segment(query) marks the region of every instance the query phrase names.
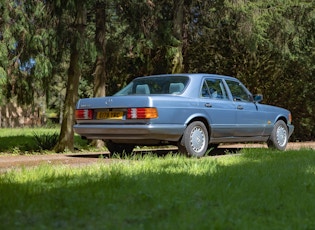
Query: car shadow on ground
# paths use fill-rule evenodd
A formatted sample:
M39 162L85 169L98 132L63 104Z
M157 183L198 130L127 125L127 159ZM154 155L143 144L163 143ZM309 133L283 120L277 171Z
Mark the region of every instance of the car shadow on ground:
M228 154L235 154L239 153L242 149L243 148L228 148L220 147L215 149L214 149L209 152L209 156L227 155Z
M152 149L136 150L130 155L137 155L141 156L148 155L148 154L155 155L161 157L163 157L169 154L173 154L174 155L179 154L177 148L171 148L167 149ZM101 153L97 153L77 154L73 154L67 155L68 157L81 158L123 158L123 156L114 155L110 155L109 152L105 152ZM218 147L220 148L213 149L206 155L211 156L217 156L233 154L237 154L242 148L230 148Z

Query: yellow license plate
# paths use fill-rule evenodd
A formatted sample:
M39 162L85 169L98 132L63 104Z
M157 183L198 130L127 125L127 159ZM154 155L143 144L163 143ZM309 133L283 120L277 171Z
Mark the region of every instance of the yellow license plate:
M122 119L123 117L123 112L119 111L103 111L101 112L97 112L97 114L96 118L99 119Z

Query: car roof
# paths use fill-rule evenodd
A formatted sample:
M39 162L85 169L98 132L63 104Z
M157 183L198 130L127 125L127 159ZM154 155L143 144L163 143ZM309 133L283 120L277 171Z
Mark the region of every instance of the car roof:
M234 77L223 75L216 74L202 73L178 73L176 74L162 74L146 76L138 77L136 78L140 78L157 77L164 77L169 76L167 77L178 76L185 76L193 78L202 78L207 77L212 78L219 78L224 79L237 80L238 82L238 79Z

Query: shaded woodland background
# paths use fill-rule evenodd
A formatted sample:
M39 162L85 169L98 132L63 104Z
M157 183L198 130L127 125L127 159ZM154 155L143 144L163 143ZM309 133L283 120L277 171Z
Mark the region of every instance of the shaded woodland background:
M145 75L164 73L197 72L215 73L234 76L240 79L254 93L263 93L265 103L288 108L292 112L295 131L291 140L315 140L315 103L314 99L315 79L315 2L311 0L185 0L48 0L0 0L0 127L13 127L27 125L44 125L49 116L61 122L60 138L56 151L73 148L73 139L74 107L78 97L86 97L111 95L135 77ZM14 119L20 122L13 122L13 113L18 110L22 112ZM8 112L8 104L13 105L12 112ZM33 122L23 121L35 118Z

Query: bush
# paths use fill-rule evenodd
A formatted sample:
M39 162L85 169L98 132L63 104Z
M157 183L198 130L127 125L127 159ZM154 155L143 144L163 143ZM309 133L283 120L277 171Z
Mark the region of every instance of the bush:
M57 143L58 141L59 135L58 133L48 134L39 134L34 132L34 136L33 136L35 141L40 149L41 150L52 150Z

